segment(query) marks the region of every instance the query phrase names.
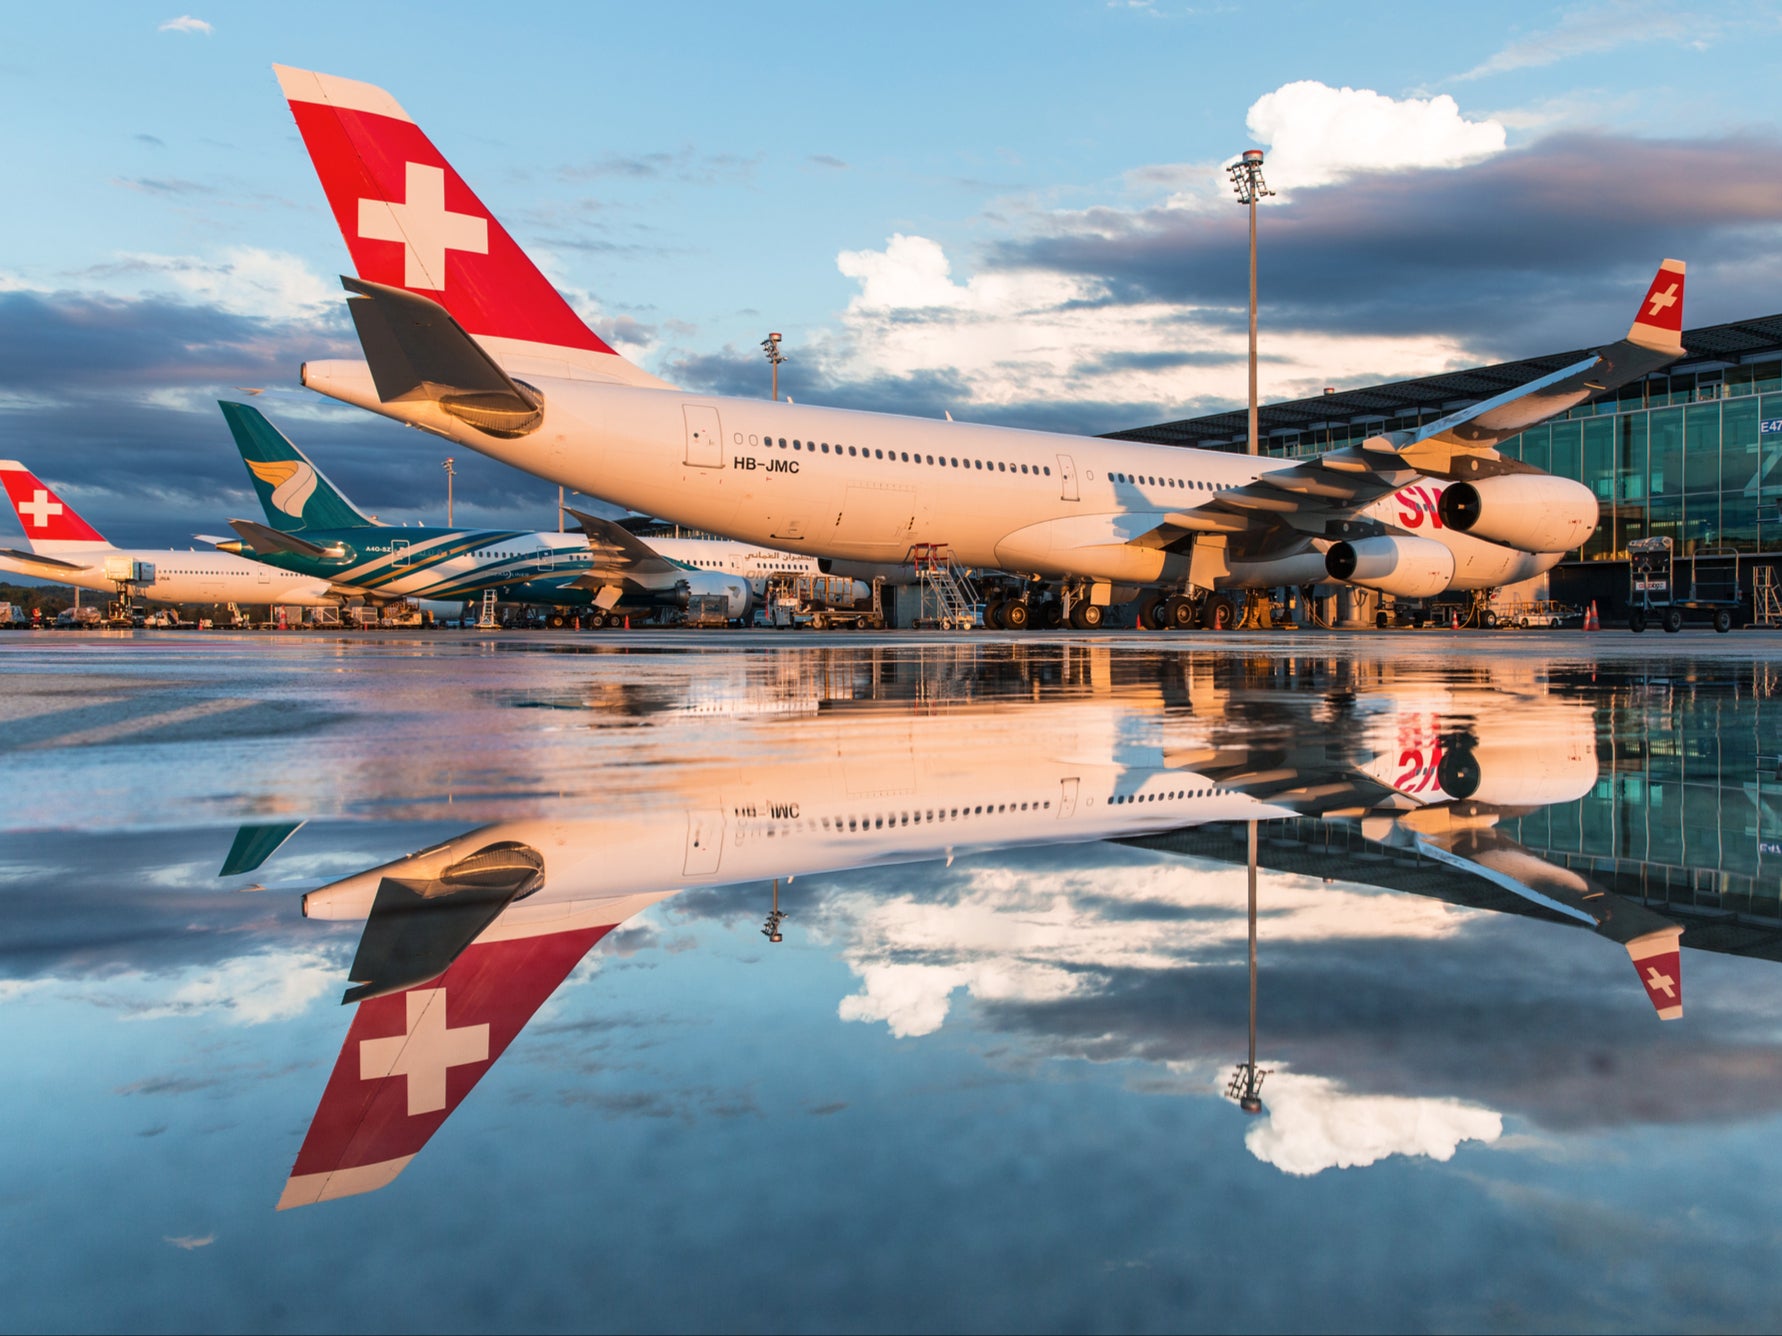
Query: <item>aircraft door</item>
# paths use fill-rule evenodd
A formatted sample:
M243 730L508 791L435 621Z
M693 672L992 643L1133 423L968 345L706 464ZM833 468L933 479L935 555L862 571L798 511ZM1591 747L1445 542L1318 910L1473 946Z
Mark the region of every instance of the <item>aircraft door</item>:
M1074 777L1061 780L1061 791L1059 815L1060 820L1074 815L1076 809L1080 786L1080 779Z
M724 830L724 817L722 812L714 810L688 813L688 831L683 874L689 877L715 875L719 868Z
M405 567L412 564L410 553L410 541L403 539L393 539L391 547L392 565Z
M717 409L708 405L685 404L683 408L686 430L686 446L685 463L693 467L720 468L724 465L722 431Z
M1061 477L1061 499L1074 502L1080 500L1078 481L1073 459L1070 455L1061 454L1057 456Z

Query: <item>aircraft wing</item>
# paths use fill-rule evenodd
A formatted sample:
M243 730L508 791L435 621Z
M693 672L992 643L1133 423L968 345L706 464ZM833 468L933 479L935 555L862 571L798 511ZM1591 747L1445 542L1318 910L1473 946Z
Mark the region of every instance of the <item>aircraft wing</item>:
M1392 493L1420 475L1458 477L1498 458L1497 444L1594 397L1644 377L1682 356L1681 332L1686 265L1667 258L1657 271L1627 336L1572 363L1488 399L1413 428L1385 431L1362 442L1264 475L1246 486L1224 490L1200 507L1163 516L1160 525L1137 541L1140 546L1167 548L1195 534L1246 535L1248 558L1284 555L1324 528L1319 520L1335 520Z
M571 508L567 508L585 534L597 573L623 579L636 580L667 577L678 578L685 574L684 568L660 554L645 541L615 522Z

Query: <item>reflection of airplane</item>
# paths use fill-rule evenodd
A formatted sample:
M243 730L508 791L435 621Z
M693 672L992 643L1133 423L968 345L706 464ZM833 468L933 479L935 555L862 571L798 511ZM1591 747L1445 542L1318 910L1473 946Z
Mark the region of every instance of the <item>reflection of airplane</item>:
M587 327L395 100L380 87L280 66L276 72L360 277L346 282L365 361L308 362L302 380L309 388L427 430L569 487L679 522L836 559L903 562L913 544L941 544L967 565L1001 568L1058 584L1076 626L1100 625L1106 605L1150 591L1137 610L1145 625L1229 624L1233 604L1207 591L1337 581L1408 597L1505 584L1548 570L1595 529L1599 507L1589 488L1499 455L1496 443L1680 357L1684 265L1663 262L1625 339L1482 403L1301 462L680 392L632 364ZM1006 606L1009 625L1027 626L1040 604L1026 596Z
M28 551L0 548L0 569L111 594L125 588L150 599L178 603L219 603L313 605L332 603L327 581L290 574L232 553L204 551L119 549L108 542L51 489L16 461L0 461L0 480L24 530Z
M610 805L597 816L499 821L308 893L306 917L366 921L345 999L360 1005L280 1203L288 1207L374 1190L399 1174L584 953L610 929L680 888L766 881L780 876L943 858L967 850L1125 838L1216 822L1276 821L1305 815L1370 831L1375 839L1420 838L1454 871L1597 922L1669 931L1670 957L1652 962L1675 983L1675 927L1624 900L1575 894L1534 868L1484 857L1442 833L1480 811L1440 793L1414 796L1370 776L1360 764L1375 759L1365 740L1326 731L1326 741L1308 749L1305 710L1291 707L1248 742L1232 723L1261 694L1295 702L1291 693L1233 693L1232 719L1167 717L1143 694L915 714L849 707L800 722L769 760L697 776L653 804ZM1595 755L1586 752L1553 776L1554 792L1576 792L1595 779ZM1498 782L1469 761L1463 768L1481 792ZM1483 752L1514 768L1512 751Z
M588 609L598 626L607 616L655 605L687 606L693 598L721 599L729 620L746 619L763 563L816 568L808 557L760 551L741 543L664 540L649 545L610 521L575 512L582 533L386 526L365 517L263 414L245 404L221 403L268 522L230 521L240 538L222 546L373 599L464 600L492 588L506 601Z

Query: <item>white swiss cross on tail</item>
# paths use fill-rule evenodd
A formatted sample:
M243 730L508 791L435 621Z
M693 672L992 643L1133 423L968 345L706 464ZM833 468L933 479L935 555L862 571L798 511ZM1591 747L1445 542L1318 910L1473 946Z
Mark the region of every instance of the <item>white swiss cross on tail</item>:
M445 175L443 169L411 161L405 167L405 200L401 204L367 197L358 200L358 231L360 238L404 243L405 247L404 287L444 292L446 285L446 260L448 250L488 254L488 221L480 216L449 211L444 203Z
M489 1058L489 1024L480 1024L453 1029L447 1025L445 989L415 989L406 994L406 1034L362 1040L359 1047L361 1080L377 1080L400 1075L407 1077L407 1111L410 1116L442 1110L447 1107L447 1072L454 1067L484 1062Z
M17 509L21 517L28 518L35 528L47 528L49 517L63 515L64 509L62 504L51 499L47 490L35 489L32 500L18 505Z

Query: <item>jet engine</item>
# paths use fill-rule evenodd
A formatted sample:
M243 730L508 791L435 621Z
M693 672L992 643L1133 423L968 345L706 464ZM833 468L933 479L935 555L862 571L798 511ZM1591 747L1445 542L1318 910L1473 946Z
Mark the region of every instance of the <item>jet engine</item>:
M1563 552L1580 547L1595 529L1599 518L1598 502L1591 489L1576 481L1543 474L1509 474L1450 484L1442 491L1437 508L1442 523L1449 528L1491 542L1530 552Z
M1325 555L1325 568L1330 578L1401 597L1414 598L1428 597L1448 588L1456 567L1451 549L1434 540L1402 535L1383 535L1334 543Z
M746 621L753 606L753 590L745 577L714 571L691 571L677 583L672 594L674 605L684 610L689 607L694 598L723 598L727 620Z

